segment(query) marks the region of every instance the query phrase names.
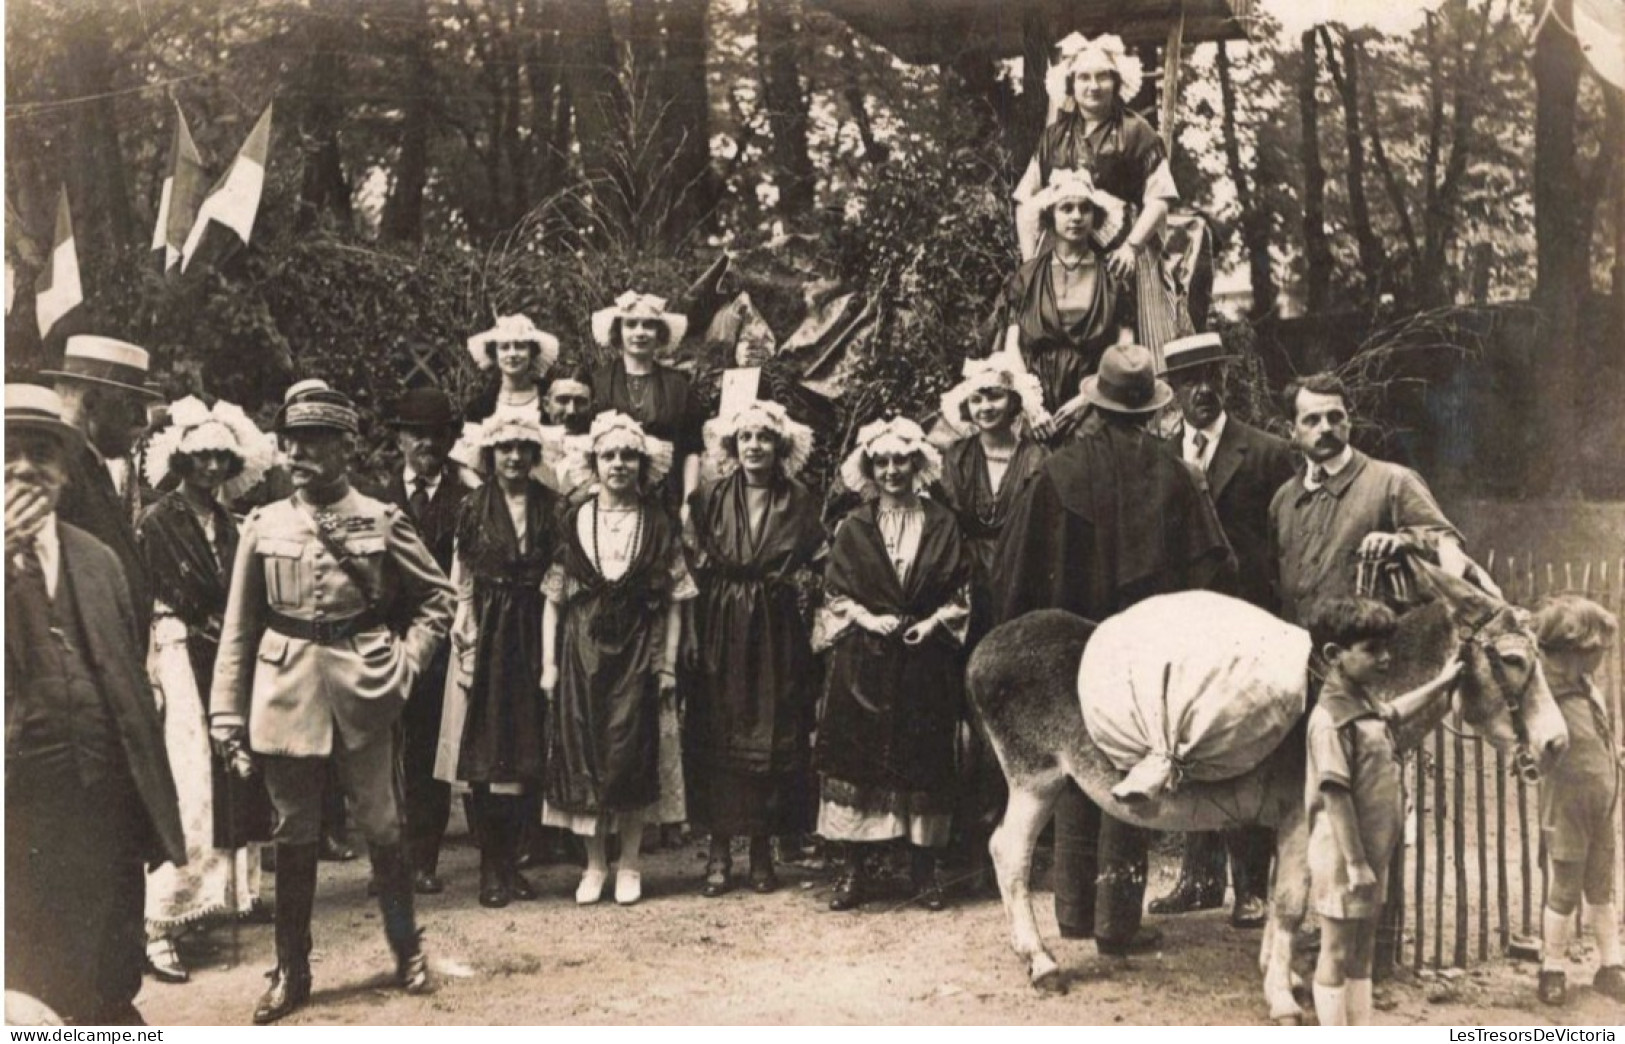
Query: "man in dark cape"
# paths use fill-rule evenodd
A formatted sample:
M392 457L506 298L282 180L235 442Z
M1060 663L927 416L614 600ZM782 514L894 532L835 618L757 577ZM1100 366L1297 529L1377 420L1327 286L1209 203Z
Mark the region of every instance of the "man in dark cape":
M1146 431L1143 423L1171 401L1172 391L1154 376L1151 353L1143 347L1128 344L1107 350L1098 374L1084 380L1083 393L1094 408L1075 440L1053 455L1018 502L994 559L995 615L1001 622L1038 609L1063 609L1098 622L1152 595L1231 582L1235 561L1211 506L1197 479L1162 442ZM1057 801L1055 816L1055 898L1057 919L1064 938L1094 938L1101 953L1120 955L1153 948L1160 934L1140 929L1146 874L1146 834L1107 816L1071 782Z

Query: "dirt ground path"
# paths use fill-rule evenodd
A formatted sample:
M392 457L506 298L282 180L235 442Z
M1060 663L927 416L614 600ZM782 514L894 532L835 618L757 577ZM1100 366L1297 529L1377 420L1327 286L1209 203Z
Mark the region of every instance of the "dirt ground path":
M742 891L711 901L697 895L704 862L694 847L651 854L645 862L645 902L630 908L573 905L577 870L562 865L529 872L544 898L493 912L476 904L477 854L460 844L442 858L447 894L420 899L420 920L441 987L430 997L407 997L388 984L389 959L373 901L365 898L365 862L323 864L316 908L313 1005L288 1021L298 1024L1262 1024L1266 1018L1256 961L1259 933L1234 931L1220 911L1151 920L1167 932L1164 953L1125 960L1098 957L1092 943L1059 940L1046 894L1039 897L1040 924L1070 983L1065 996L1043 996L1030 989L1006 942L1005 920L996 896L965 899L937 915L884 900L847 914L828 913L829 874L795 866L784 868L785 889L766 897ZM1589 989L1589 977L1571 985L1571 1005L1555 1014L1534 1000L1534 966L1499 961L1448 980L1408 980L1378 989L1378 1024L1617 1024L1625 1011ZM275 959L270 927L241 927L239 964L230 968L230 931L223 926L181 944L194 973L190 984L170 987L148 980L137 1003L153 1025L244 1023ZM1174 869L1159 858L1151 891L1165 891Z

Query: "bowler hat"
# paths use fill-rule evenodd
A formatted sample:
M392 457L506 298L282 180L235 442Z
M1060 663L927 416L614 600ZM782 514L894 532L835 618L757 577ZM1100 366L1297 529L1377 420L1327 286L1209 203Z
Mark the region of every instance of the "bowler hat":
M445 392L437 388L423 387L410 389L397 400L394 411L387 423L394 428L424 431L437 431L456 428L459 418L450 398Z
M145 384L150 362L149 352L139 346L108 337L89 335L76 335L67 338L61 370L41 371L42 376L87 382L111 387L152 399L162 399L161 393Z
M74 441L82 438L80 432L63 420L63 404L56 392L42 386L18 383L5 385L4 412L4 424L7 429L26 429L39 431L55 437L64 447L71 446Z
M1174 398L1171 387L1156 376L1154 358L1149 349L1138 345L1113 345L1103 354L1098 373L1083 380L1081 392L1085 400L1099 408L1110 412L1131 414L1152 413L1164 408Z

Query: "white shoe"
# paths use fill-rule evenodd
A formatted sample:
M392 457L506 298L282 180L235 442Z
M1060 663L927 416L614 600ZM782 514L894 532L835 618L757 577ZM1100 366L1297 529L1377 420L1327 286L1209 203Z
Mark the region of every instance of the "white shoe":
M575 894L576 902L580 905L587 905L594 904L600 901L607 878L607 871L588 869L583 874Z
M631 905L637 903L642 897L640 872L622 869L617 872L615 892L615 901L621 905Z

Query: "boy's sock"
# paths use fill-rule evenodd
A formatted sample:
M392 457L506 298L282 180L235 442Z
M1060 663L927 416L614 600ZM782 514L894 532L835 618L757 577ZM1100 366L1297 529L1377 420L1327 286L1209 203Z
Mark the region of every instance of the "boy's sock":
M1326 986L1317 981L1313 983L1312 990L1317 1018L1321 1026L1345 1026L1350 1024L1346 1002L1346 986Z
M1599 951L1599 963L1601 967L1615 966L1625 964L1625 960L1622 956L1618 914L1618 909L1614 903L1590 906L1589 912Z
M1573 937L1574 917L1572 912L1565 914L1558 913L1548 906L1543 909L1542 924L1542 969L1550 971L1566 971L1569 945Z
M1344 998L1347 1026L1370 1026L1373 1006L1372 979L1348 979L1345 984Z

